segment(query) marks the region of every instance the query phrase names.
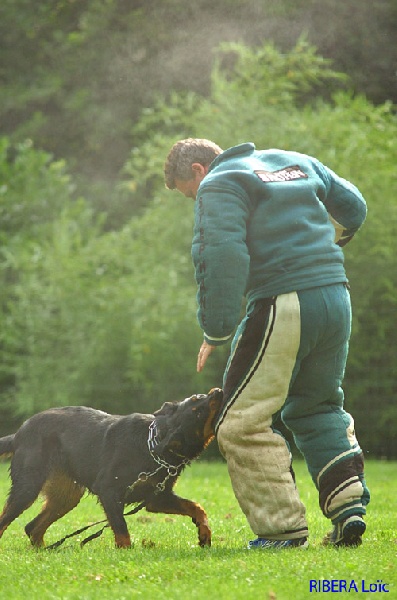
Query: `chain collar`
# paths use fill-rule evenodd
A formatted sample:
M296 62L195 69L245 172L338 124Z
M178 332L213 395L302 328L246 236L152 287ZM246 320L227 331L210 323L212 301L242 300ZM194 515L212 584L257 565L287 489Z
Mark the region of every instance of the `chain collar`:
M138 477L138 479L128 488L131 492L138 482L144 482L157 473L162 469L166 469L166 474L164 480L156 484L156 494L164 491L166 482L171 477L175 477L178 475L178 471L183 467L190 464L190 460L185 458L177 465L172 465L154 453L154 450L159 443L157 438L158 432L156 421L155 419L149 424L148 438L147 443L149 452L152 458L159 466L152 472L141 472Z

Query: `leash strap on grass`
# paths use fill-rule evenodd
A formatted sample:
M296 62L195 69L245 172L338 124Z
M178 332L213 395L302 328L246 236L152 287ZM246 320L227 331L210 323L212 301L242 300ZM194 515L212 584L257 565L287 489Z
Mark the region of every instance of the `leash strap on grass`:
M80 545L82 547L87 543L93 539L98 538L103 532L105 528L109 526L106 519L105 519L88 525L72 533L65 536L61 539L54 543L49 546L44 547L47 550L52 550L57 548L61 545L68 539L82 533L88 529L103 523L106 523L102 528L95 533L89 536L82 541ZM144 501L137 506L126 513L124 513L124 516L135 514L143 508L145 505Z
M105 528L109 526L107 523L102 527L102 528L93 534L84 539L80 544L80 547L82 547L87 543L96 538L100 537L100 536L103 532Z
M88 529L92 527L100 524L104 522L106 522L106 520L102 520L91 524L84 527L72 533L65 536L61 539L54 543L50 545L45 547L46 550L50 550L55 549L65 542L68 539L82 533Z

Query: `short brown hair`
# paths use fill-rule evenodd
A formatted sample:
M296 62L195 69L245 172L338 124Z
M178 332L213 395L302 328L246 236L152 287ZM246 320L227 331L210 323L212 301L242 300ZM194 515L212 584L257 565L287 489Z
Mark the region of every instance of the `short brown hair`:
M224 151L218 145L211 141L206 139L202 139L188 138L177 142L173 145L167 157L164 166L165 182L167 189L175 189L176 186L175 179L188 180L192 178L192 172L191 165L196 162L208 167L212 161Z

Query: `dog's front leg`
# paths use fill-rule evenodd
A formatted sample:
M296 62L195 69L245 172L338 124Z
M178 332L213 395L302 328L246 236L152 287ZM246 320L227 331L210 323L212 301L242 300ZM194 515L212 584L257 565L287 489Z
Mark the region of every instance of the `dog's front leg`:
M131 547L131 541L126 522L123 515L124 507L124 503L114 492L114 490L112 490L100 493L98 496L107 517L109 525L114 534L116 548L127 548Z
M150 512L159 512L169 514L178 514L184 516L189 516L198 529L199 545L202 547L207 546L211 546L211 531L209 527L207 515L204 509L198 504L190 500L178 496L172 492L165 491L152 498L146 505L146 510Z

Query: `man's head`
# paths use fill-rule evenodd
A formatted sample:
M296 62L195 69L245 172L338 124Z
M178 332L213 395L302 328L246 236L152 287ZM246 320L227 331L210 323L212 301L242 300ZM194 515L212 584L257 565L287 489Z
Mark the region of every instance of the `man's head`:
M165 182L167 189L176 189L182 193L187 197L195 199L199 185L207 173L210 164L218 155L222 153L222 149L212 141L205 139L197 139L189 138L175 142L168 155L164 166Z

